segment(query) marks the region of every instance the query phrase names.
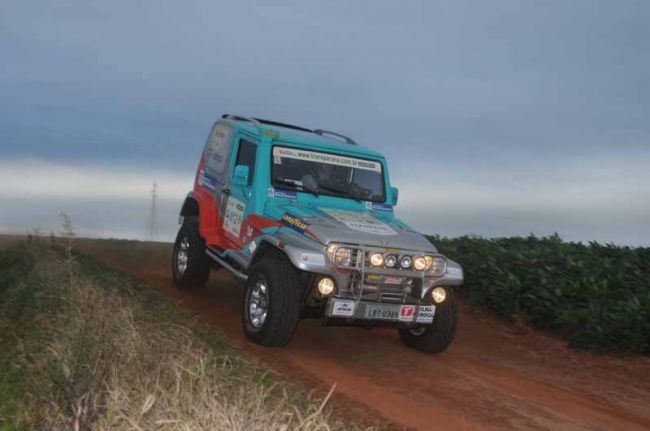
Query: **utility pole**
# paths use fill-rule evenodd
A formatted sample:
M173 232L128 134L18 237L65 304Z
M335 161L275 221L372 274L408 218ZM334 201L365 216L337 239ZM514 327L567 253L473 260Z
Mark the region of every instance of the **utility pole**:
M155 237L156 231L156 220L157 216L156 212L157 210L156 206L157 194L157 184L154 180L151 195L151 203L150 210L149 225L148 240L153 241Z

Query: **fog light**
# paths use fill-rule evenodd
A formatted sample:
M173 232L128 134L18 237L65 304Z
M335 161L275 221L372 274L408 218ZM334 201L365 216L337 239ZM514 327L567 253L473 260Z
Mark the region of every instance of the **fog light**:
M409 256L403 256L400 261L400 265L403 269L407 269L411 267L412 262L412 258Z
M383 255L380 253L374 253L370 254L369 259L371 266L378 267L382 266L384 259Z
M326 296L331 295L334 291L335 285L334 281L331 278L325 277L319 281L318 286L318 290L321 295Z
M436 287L432 290L431 294L433 301L438 304L443 302L446 298L446 292L445 288L441 287Z
M387 255L385 258L385 266L389 268L394 268L397 262L397 257L394 255Z

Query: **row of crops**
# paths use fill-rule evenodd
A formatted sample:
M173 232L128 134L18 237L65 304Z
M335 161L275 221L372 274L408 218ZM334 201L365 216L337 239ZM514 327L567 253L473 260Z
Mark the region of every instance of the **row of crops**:
M592 243L588 245L564 242L556 236L546 238L524 237L489 239L468 236L450 239L433 236L429 238L442 252L463 265L465 272L465 290L470 303L489 307L500 315L509 319L524 319L536 328L551 331L566 339L572 347L587 350L650 353L650 248L634 248Z

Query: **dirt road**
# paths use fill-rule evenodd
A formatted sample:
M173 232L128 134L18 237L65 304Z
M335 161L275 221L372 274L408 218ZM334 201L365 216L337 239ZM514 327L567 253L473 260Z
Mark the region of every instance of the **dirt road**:
M241 331L240 312L243 291L242 284L224 271L214 272L208 287L204 292L190 293L180 291L171 284L169 270L170 245L99 241L80 241L80 248L104 262L121 269L159 287L167 295L201 316L203 320L224 334L234 348L278 371L287 379L296 379L311 387L324 390L336 382L335 402L353 411L374 415L400 427L420 429L555 429L650 430L650 359L607 357L569 351L562 342L546 335L532 332L518 335L511 327L488 313L479 313L462 304L460 325L456 340L449 350L436 356L424 355L402 346L395 330L324 327L316 320L301 321L294 340L288 347L277 349L262 348L249 343Z

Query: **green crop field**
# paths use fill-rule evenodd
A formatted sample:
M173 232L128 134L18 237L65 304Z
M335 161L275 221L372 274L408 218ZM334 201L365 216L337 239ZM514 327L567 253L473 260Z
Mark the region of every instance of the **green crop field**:
M472 304L485 305L504 317L529 324L536 328L550 331L567 339L572 347L589 350L650 353L650 248L634 248L592 243L588 245L564 242L556 236L546 238L522 237L491 239L468 236L450 239L431 236L430 240L437 245L440 251L463 265L465 272L465 294Z

